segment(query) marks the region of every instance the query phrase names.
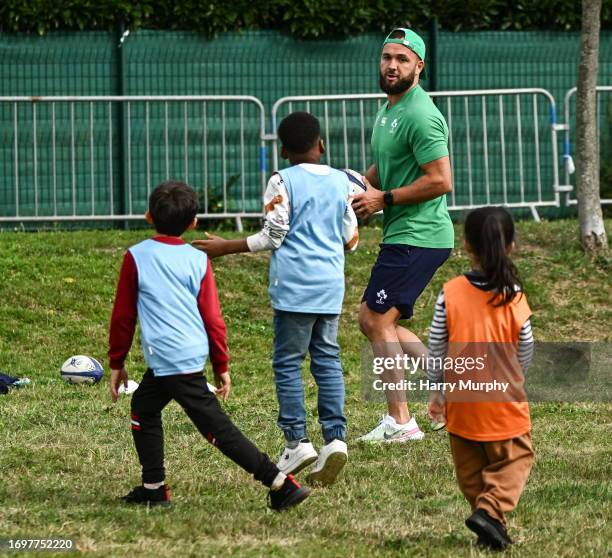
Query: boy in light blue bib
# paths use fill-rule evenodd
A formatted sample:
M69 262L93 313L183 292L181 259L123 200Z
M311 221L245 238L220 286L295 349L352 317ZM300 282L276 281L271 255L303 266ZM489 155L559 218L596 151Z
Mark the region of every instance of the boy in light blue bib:
M320 135L320 122L310 113L296 112L285 118L279 126L278 135L282 143L282 156L290 161L291 166L271 175L264 198L266 214L264 227L260 232L244 239L226 240L209 234L209 240L195 241L193 245L207 252L211 258L233 253L272 250L269 277L269 292L274 313L274 339L273 368L279 407L278 424L285 436L286 446L277 465L285 473L295 473L316 462L308 478L309 482L325 485L333 483L347 460L346 433L346 418L344 414L345 391L337 337L338 325L344 293L344 252L354 250L358 243L357 220L350 204L354 186L345 172L320 164L320 159L325 150ZM319 455L308 438L301 366L308 352L311 358L311 371L318 387L318 417L325 443Z

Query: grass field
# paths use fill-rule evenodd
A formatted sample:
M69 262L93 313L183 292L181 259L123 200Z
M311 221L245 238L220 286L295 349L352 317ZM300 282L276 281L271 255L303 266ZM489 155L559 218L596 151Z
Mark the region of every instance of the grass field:
M103 556L483 556L463 522L469 509L456 487L446 433L429 433L424 441L405 446L359 447L353 440L374 426L384 410L381 405L364 404L360 395L359 353L364 342L356 323L358 304L376 254L381 230L365 229L359 251L347 259L347 287L340 336L347 386L347 413L349 421L349 462L341 479L331 488L317 490L303 506L282 515L265 510L265 490L203 440L175 402L164 411L168 481L174 490L175 506L168 510L133 509L118 505L116 499L139 482L139 469L129 430L129 398L112 405L108 395L108 373L98 387L68 386L59 378L59 365L71 354L89 354L106 363L107 329L119 265L125 248L149 235L149 231L113 231L66 233L0 233L0 370L32 379L33 385L0 398L0 538L73 538L81 551ZM511 556L610 556L612 497L611 405L589 403L532 404L536 464L518 509L510 517L510 531L517 543L506 553ZM580 252L574 220L546 223L520 222L517 264L526 282L537 340L610 341L612 335L610 262L590 260ZM270 363L272 335L267 286L267 255L245 255L216 261L215 269L228 328L234 386L227 409L239 427L276 460L283 441L275 424L276 406ZM440 284L468 267L466 253L458 248L419 300L411 328L425 337ZM307 401L311 437L319 444L314 383L306 371ZM132 377L138 381L145 367L137 344L127 364ZM411 408L424 427L428 424L423 404Z

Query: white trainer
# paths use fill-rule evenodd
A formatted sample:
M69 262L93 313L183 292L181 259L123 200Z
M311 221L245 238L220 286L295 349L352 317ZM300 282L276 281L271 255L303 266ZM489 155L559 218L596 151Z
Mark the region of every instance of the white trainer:
M314 462L317 458L317 453L311 442L300 442L295 449L285 448L277 464L277 466L281 472L287 475L290 474L295 474Z
M346 442L336 439L321 448L318 458L313 470L307 477L307 483L314 485L320 485L324 486L331 485L336 480L337 476L346 463L348 458Z
M418 426L414 417L407 424L397 424L394 418L387 414L372 431L358 439L359 442L367 442L400 443L415 440L420 440L424 438L424 434Z

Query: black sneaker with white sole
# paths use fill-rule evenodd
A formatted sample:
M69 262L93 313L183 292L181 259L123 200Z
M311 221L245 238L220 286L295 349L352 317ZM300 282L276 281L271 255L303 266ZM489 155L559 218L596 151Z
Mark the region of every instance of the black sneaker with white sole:
M497 520L493 518L484 510L479 508L465 521L466 526L471 530L478 535L478 545L487 546L495 550L504 550L512 541L508 535L504 526Z
M156 489L148 489L141 485L136 487L129 493L121 498L121 501L128 504L135 504L153 507L154 506L164 506L166 507L171 505L171 491L168 485L164 485Z
M310 489L301 486L292 475L287 475L287 476L281 488L277 490L270 490L268 496L268 507L276 511L280 511L299 504L307 498L310 494Z

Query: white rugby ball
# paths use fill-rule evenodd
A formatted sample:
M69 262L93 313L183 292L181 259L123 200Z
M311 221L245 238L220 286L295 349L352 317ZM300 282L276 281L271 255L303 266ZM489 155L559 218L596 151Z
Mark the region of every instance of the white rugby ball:
M352 189L352 195L360 194L367 190L366 186L363 180L363 176L358 172L351 169L342 169L343 171L348 177L351 183Z
M63 364L60 370L61 378L70 383L84 383L97 384L102 378L104 373L104 369L98 361L91 357L83 355L74 355L67 359Z

